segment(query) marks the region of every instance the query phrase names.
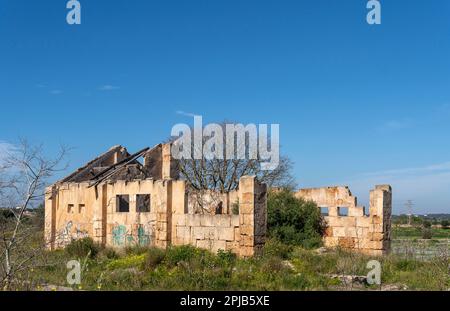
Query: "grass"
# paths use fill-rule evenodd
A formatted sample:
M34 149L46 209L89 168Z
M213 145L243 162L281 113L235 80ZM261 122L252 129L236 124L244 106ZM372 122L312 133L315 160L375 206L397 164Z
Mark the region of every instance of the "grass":
M86 257L82 275L82 284L74 289L97 290L322 290L351 289L353 285L343 286L338 279L329 277L331 274L344 275L366 275L368 271L366 265L373 257L337 250L321 254L313 250L307 250L297 246L290 246L271 239L266 245L263 256L246 259L237 258L234 254L222 251L216 254L189 246L171 247L166 250L153 248L122 251L108 257L106 253L112 250L100 250L95 258ZM443 256L427 261L420 261L413 258L405 258L395 255L378 258L382 265L382 284L398 284L405 285L412 290L444 290L450 288L449 263L448 257ZM66 262L72 258L66 251L57 251L46 254L55 264L36 268L30 277L37 282L65 286L67 273ZM364 286L358 289L371 289Z
M401 239L412 238L421 239L422 237L422 228L420 227L393 227L392 232L393 238L396 239ZM436 228L431 228L432 238L433 239L450 239L450 229Z

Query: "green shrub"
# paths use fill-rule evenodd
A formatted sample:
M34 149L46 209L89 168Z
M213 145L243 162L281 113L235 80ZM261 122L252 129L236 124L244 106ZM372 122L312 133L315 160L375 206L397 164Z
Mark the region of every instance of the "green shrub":
M107 264L107 268L110 270L118 269L133 268L137 268L142 266L145 260L145 254L140 254L142 255L130 255L123 258L116 259Z
M69 256L73 256L78 258L82 258L86 257L95 258L98 253L100 250L100 246L93 241L91 237L87 237L81 239L73 240L66 246L65 250Z
M424 220L422 226L423 224L423 228L431 228L432 224L430 221L426 220Z
M265 244L263 249L263 253L264 257L277 256L284 259L288 259L293 249L293 246L282 243L282 242L275 238L272 238L267 240Z
M137 244L132 244L134 245L127 245L124 250L126 255L141 255L146 253L148 249L148 247Z
M431 239L432 237L432 230L429 228L423 228L422 233L422 238L425 239Z
M223 267L224 266L230 266L234 264L235 263L237 259L237 255L233 253L230 251L219 250L217 254L217 260L219 265Z
M146 252L145 259L143 265L143 269L146 270L152 270L155 268L164 261L165 255L165 250L159 248L153 247L149 249L148 248L147 254Z
M450 222L447 220L442 220L441 223L442 228L447 229L450 227Z
M399 270L400 271L412 271L416 270L420 266L418 262L415 260L401 258L395 261L395 269Z
M287 268L283 263L283 262L281 258L277 256L272 256L263 260L262 266L261 268L263 272L278 273Z
M201 250L189 245L185 245L181 246L173 246L168 248L166 252L166 256L164 262L169 266L176 266L178 263L183 262L187 262L198 254Z
M102 255L108 259L118 259L120 257L118 253L117 253L115 249L108 247L101 249L100 254Z
M326 224L322 216L318 207L314 202L296 198L292 192L288 190L284 190L279 192L270 192L268 198L268 226L269 236L279 239L281 242L296 245L300 245L306 248L312 248L320 246L322 242L322 237L326 228Z
M166 251L163 263L169 268L177 266L183 269L191 271L196 270L202 270L210 268L212 269L225 266L234 260L235 255L230 252L220 251L216 255L207 250L198 248L188 245L184 245L182 246L171 246Z

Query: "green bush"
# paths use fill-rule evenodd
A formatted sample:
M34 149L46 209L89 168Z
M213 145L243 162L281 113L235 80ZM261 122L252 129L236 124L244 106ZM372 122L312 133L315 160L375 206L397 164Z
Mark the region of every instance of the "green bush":
M267 240L264 246L263 251L263 255L264 257L277 256L283 259L288 259L293 249L293 245L288 245L283 243L277 239L273 238Z
M115 249L109 247L105 247L107 248L102 249L100 253L105 257L108 259L118 259L120 257L118 253L117 253Z
M132 244L134 245L127 245L124 250L126 255L141 255L146 253L149 247L137 244Z
M146 270L152 270L155 268L164 261L165 255L165 250L159 248L153 247L149 249L148 248L147 254L146 252L145 259L143 265L143 269Z
M264 272L277 273L281 272L286 269L288 269L283 263L282 259L279 257L275 256L271 256L271 257L266 258L262 261L262 265L261 270Z
M423 228L431 228L432 224L430 221L426 220L424 220L422 226L423 224Z
M279 192L270 192L268 198L268 228L269 236L280 240L281 242L296 245L300 245L306 248L310 248L319 247L322 242L322 237L326 229L326 225L318 207L314 202L296 198L292 192L288 190L284 190Z
M401 258L395 261L394 260L395 268L396 270L403 271L413 271L419 268L420 264L415 260Z
M201 250L189 245L185 245L181 246L173 246L168 248L166 252L166 256L164 262L169 266L176 266L178 263L183 262L187 262L191 260L192 258L196 257Z
M233 265L236 261L238 256L230 251L219 250L217 254L217 261L219 265L223 267L225 266L229 266Z
M425 239L431 239L432 237L432 230L429 228L423 228L422 233L422 238Z
M65 250L69 256L73 256L78 258L82 258L86 257L95 258L97 254L98 254L100 250L100 246L93 241L91 237L87 237L81 239L73 240L66 246Z
M450 222L447 220L442 220L441 223L442 228L447 229L450 227Z
M139 268L144 263L145 259L145 254L140 254L142 255L129 255L123 258L116 259L107 264L107 268L110 270L120 269L133 268Z
M0 220L13 219L14 217L14 213L9 209L0 209Z

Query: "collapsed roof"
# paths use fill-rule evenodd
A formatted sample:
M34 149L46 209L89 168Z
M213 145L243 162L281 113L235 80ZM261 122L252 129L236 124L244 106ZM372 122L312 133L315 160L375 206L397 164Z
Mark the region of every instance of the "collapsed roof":
M57 183L71 183L90 182L92 187L104 181L108 181L113 182L119 180L125 180L129 181L139 179L141 180L151 178L158 179L162 179L163 144L159 144L151 148L147 147L133 154L129 153L126 148L120 145L114 146L104 153L97 157L78 169ZM138 159L144 156L144 161L143 165Z

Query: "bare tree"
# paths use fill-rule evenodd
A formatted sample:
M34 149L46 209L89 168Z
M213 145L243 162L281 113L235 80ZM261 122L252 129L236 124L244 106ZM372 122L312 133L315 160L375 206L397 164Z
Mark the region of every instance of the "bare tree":
M218 193L226 193L237 189L239 185L239 180L242 176L249 175L255 176L258 181L266 184L270 187L291 188L295 188L295 182L291 172L293 164L289 158L284 156L280 156L279 164L274 170L262 170L261 165L264 161L258 153L256 158L249 156L250 138L248 133L245 134L245 139L238 140L233 137L234 143L234 152L236 156L242 150L246 156L244 159L235 156L231 160L226 154L226 148L220 151L222 157L206 158L202 150L195 150L200 147L195 145L193 133L194 131L192 128L191 149L191 156L188 160L184 158L177 161L177 166L180 173L180 177L186 181L190 189L191 197L197 197L198 205L202 206L203 193L207 192L210 198L212 190ZM220 125L223 134L223 146L226 146L226 124L230 124L230 122L222 122ZM202 147L212 137L202 136ZM202 156L199 158L194 157L195 153ZM172 143L177 138L171 138Z
M3 212L7 217L3 217L0 221L0 247L1 257L0 282L4 290L11 289L12 283L19 281L16 276L31 267L37 254L46 247L43 239L35 243L29 243L37 234L30 223L27 214L39 203L43 202L44 190L49 178L62 168L58 168L66 155L67 149L63 147L56 157L51 159L44 156L43 145L31 146L26 140L21 140L19 145L2 159L0 165L0 206L4 207Z
M241 159L236 156L232 159L228 159L226 155L226 147L219 151L222 155L220 158L206 159L202 150L195 150L199 146L195 146L193 135L191 141L191 159L182 159L178 161L178 166L181 176L196 190L206 189L226 192L237 189L241 177L247 175L253 175L257 177L258 181L265 183L270 187L286 187L290 188L295 186L294 178L291 176L292 162L288 157L282 156L280 158L279 164L274 170L264 170L260 168L263 161L258 153L256 158L249 156L250 140L248 133L246 133L245 138L240 141L233 136L234 146L234 154L237 155L239 151L244 151L246 156L245 159ZM223 122L220 124L223 134L223 145L226 146L226 124L234 124L230 122ZM203 136L203 146L211 137ZM201 159L195 159L194 154L201 154Z

